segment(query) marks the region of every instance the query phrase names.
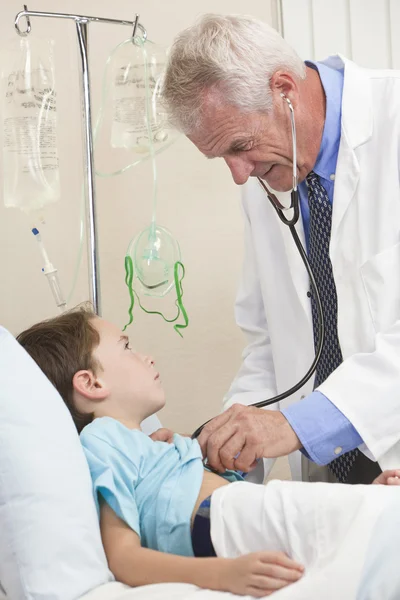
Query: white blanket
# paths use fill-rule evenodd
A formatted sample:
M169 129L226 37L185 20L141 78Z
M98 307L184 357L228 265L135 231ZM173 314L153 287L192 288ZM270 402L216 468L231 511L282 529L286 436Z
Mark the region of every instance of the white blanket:
M366 486L348 486L339 484L288 482L272 481L265 487L247 483L233 484L216 491L212 498L212 540L218 556L232 557L248 552L264 550L281 550L305 566L306 574L299 582L273 594L275 600L400 600L400 531L399 527L400 487L372 485Z
M263 550L281 550L306 566L305 576L298 582L272 595L275 600L400 600L400 487L376 486L345 486L338 484L287 482L274 481L265 486L248 483L236 483L219 489L212 495L212 540L219 556L234 557L244 553ZM84 600L222 600L245 598L226 593L203 590L184 584L161 584L132 589L117 583L111 583L85 596Z

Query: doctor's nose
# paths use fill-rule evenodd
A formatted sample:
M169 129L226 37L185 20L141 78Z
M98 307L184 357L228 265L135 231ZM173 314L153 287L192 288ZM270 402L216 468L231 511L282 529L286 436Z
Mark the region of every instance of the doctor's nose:
M230 157L223 157L230 170L234 181L237 185L242 185L247 182L247 181L254 169L253 163L240 156L234 156Z

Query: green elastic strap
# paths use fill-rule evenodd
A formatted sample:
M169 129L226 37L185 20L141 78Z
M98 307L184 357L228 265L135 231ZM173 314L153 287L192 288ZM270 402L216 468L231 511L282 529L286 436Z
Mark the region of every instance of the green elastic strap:
M122 331L126 331L127 327L131 325L133 321L133 310L135 301L135 297L133 291L132 282L133 284L133 262L130 256L125 256L125 274L126 272L125 280L125 284L127 285L130 297L130 305L128 311L129 318L129 322L125 325Z
M182 281L185 275L185 268L182 262L177 261L174 266L174 276L175 288L177 296L175 303L178 309L176 317L172 319L167 319L160 311L150 311L144 308L137 293L133 288L134 271L132 258L129 256L125 256L125 271L126 273L125 282L128 288L130 299L130 306L128 310L129 318L129 322L124 326L123 331L133 322L133 310L136 296L136 298L141 309L148 314L156 314L160 316L168 323L173 323L177 321L181 314L185 323L183 324L176 323L174 326L175 331L183 338L183 336L180 330L184 329L188 326L189 322L188 316L183 304L183 292ZM182 275L179 279L179 267L182 267Z

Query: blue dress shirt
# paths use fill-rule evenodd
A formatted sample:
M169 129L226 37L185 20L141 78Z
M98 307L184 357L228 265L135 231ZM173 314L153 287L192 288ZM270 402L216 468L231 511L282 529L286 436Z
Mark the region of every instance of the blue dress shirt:
M359 446L363 441L355 428L337 407L325 396L317 390L301 401L281 411L294 430L303 446L303 453L317 464L323 465L327 464L342 454ZM326 115L323 135L319 152L313 171L319 176L321 183L326 190L331 204L333 199L335 173L341 134L341 110L344 74L321 63L306 62L308 66L318 71L326 95ZM299 186L299 196L307 249L309 245L309 211L307 185L304 180Z

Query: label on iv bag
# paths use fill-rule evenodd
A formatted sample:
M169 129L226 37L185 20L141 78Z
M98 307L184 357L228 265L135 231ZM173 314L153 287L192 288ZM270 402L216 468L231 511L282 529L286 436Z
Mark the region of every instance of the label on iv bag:
M146 91L145 72L144 65L128 63L115 69L113 75L113 115L111 139L112 147L130 149L138 153L149 153L149 129L151 130L152 140L156 151L158 146L169 140L167 116L160 97L160 75L154 74L154 66L149 62L147 66L148 80L148 87ZM157 63L157 70L159 74L164 65ZM150 128L148 124L148 117L150 122Z
M16 69L7 75L6 90L3 105L3 151L4 173L4 202L6 207L17 207L27 212L42 209L44 205L58 200L60 196L59 165L57 147L57 122L56 93L54 87L54 76L51 65L47 69L40 58L35 57L35 49L25 43L20 47L19 66L24 65L24 69ZM44 59L51 63L50 44L47 44Z

